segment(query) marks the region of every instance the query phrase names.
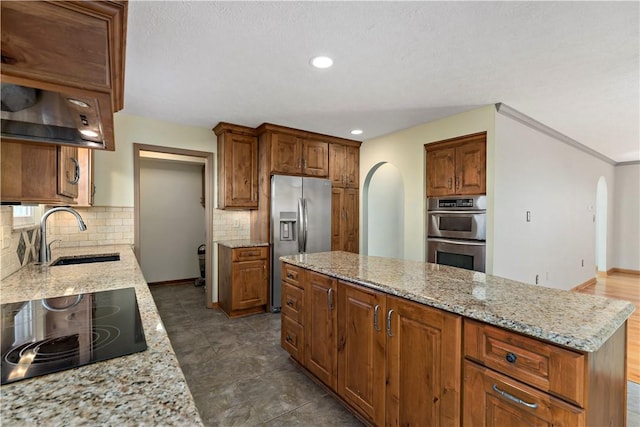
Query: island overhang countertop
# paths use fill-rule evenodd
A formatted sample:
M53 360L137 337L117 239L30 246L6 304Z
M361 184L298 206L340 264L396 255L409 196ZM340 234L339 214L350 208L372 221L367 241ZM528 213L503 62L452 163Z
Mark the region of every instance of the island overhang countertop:
M533 285L469 270L423 262L362 255L338 251L309 254L300 254L281 257L281 261L323 274L460 315L580 351L596 352L636 309L630 302Z
M120 261L58 266L29 265L1 280L0 302L6 303L132 287L135 291L148 348L141 352L4 385L0 388L1 400L0 424L15 425L33 424L38 425L203 425L197 409L148 287L130 245L116 245L61 249L54 250L52 261L61 256L73 256L95 254L120 254Z

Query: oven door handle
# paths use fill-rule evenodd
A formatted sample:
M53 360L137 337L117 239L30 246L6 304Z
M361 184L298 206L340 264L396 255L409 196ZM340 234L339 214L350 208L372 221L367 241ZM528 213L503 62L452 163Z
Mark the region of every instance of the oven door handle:
M476 246L486 246L486 241L480 241L458 240L453 240L437 238L427 238L427 242L446 243L459 245Z
M466 211L458 210L445 211L439 210L434 210L432 211L428 211L428 214L433 214L444 215L442 214L451 215L473 215L486 214L486 210L478 210L472 211L464 210Z

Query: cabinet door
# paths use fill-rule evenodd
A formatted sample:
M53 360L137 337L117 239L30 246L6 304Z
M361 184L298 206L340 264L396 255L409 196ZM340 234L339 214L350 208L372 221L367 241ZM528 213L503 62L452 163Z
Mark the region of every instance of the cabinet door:
M344 250L344 195L344 189L340 188L332 188L331 208L332 212L331 225L331 251L340 251Z
M456 169L455 180L456 194L465 195L486 194L486 142L478 142L468 143L456 148Z
M359 197L357 189L346 189L344 193L344 211L345 215L344 220L344 228L343 226L345 237L344 250L349 252L358 253L359 251Z
M350 146L346 148L345 170L346 182L346 188L359 188L359 148Z
M385 326L385 295L370 289L339 282L338 289L338 328L339 334L338 343L338 394L349 404L358 409L360 413L375 425L384 425L385 370L385 346L386 339Z
M80 165L78 159L78 147L62 146L58 146L58 194L72 198L76 198L78 195L78 185L81 175Z
M225 148L226 152L224 157L226 178L225 189L225 207L257 208L258 202L258 164L257 166L258 158L257 137L242 135L227 133L225 136Z
M344 188L346 185L346 175L345 171L346 159L346 147L339 144L329 144L329 171L332 184L332 188Z
M233 263L232 292L232 309L235 310L250 308L266 304L267 300L268 276L266 260L258 260L256 261L249 261Z
M93 183L93 167L94 159L93 155L94 151L92 149L78 148L78 159L80 167L80 179L78 183L78 195L76 199L77 202L77 206L92 206L95 192L95 186Z
M308 370L332 389L336 390L337 370L337 353L336 280L324 275L305 270L305 295L307 299L305 306L307 317L305 324L305 365Z
M453 314L395 297L387 296L387 378L386 401L386 426L451 426L460 424L461 317Z
M302 169L301 140L294 136L283 134L273 133L271 137L271 173L298 174L302 174Z
M302 153L303 169L302 173L307 176L318 177L328 177L329 173L329 168L328 164L329 158L329 144L325 142L314 140L302 140Z
M464 396L463 425L485 427L536 426L561 427L582 426L586 425L584 411L579 409L519 382L468 361L464 361L464 381L463 390Z
M455 171L454 165L455 159L455 148L446 148L427 152L427 197L442 196L450 195L455 193L454 179Z

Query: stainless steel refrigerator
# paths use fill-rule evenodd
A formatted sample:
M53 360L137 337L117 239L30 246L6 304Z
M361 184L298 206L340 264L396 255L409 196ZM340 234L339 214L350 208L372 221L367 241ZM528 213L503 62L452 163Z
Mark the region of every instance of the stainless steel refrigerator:
M281 310L281 266L280 257L300 253L309 253L331 251L331 182L327 179L274 175L271 178L271 217L270 221L271 229L270 243L271 265L270 292L270 308L273 313Z

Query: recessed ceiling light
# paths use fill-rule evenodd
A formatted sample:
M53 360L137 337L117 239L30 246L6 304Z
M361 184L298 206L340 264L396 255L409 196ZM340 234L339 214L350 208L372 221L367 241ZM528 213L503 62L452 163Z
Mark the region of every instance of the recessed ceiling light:
M81 132L80 133L88 137L98 137L99 135L98 133L92 130L87 129L83 129L79 131Z
M351 132L352 135L359 135L363 133L363 130L359 129L353 129Z
M311 63L314 67L323 69L331 67L333 65L333 61L331 58L324 56L319 56L311 59Z

